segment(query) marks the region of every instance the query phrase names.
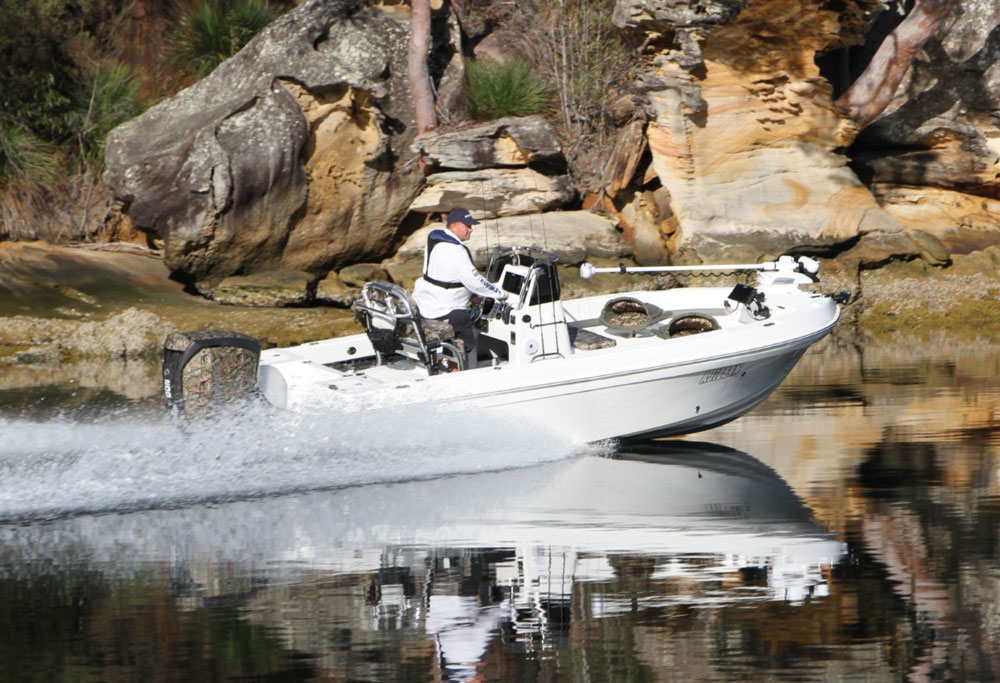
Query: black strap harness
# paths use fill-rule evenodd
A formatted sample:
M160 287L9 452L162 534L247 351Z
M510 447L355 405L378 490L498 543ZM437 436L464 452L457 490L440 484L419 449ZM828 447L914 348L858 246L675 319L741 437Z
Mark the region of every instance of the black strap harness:
M426 272L429 267L431 253L436 246L442 242L446 242L458 245L465 249L471 261L471 253L466 246L447 238L442 238L434 236L434 231L428 235L426 251L426 266L423 275L424 280L436 286L447 289L457 289L465 286L460 282L445 282L432 277Z

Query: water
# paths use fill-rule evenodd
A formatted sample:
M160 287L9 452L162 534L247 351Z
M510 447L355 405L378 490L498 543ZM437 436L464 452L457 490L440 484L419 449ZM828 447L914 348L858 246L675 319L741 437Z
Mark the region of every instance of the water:
M66 415L42 421L0 419L4 442L0 452L0 470L5 484L0 489L0 521L28 521L90 513L179 506L207 502L214 503L281 494L507 468L564 458L580 449L546 432L518 430L496 417L489 424L503 440L481 441L473 438L474 427L430 409L406 412L381 411L376 415L354 415L331 412L299 415L252 403L212 420L181 426L171 421L164 412L137 414L127 409L100 414L97 420L83 424ZM476 456L469 458L469 447L475 447Z
M225 420L181 429L162 417L157 402L99 387L53 386L0 391L0 679L7 680L574 680L995 680L1000 674L1000 474L1000 352L994 346L945 339L862 348L831 343L806 356L779 391L750 415L721 428L680 440L582 449L546 433L470 416L461 423L431 412L370 418L327 414L298 418L250 406Z

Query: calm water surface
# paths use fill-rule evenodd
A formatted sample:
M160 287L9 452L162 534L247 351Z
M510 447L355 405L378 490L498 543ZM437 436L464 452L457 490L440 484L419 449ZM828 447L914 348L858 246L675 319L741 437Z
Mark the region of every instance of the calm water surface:
M181 430L164 420L157 401L143 398L143 372L133 367L105 383L64 376L57 385L0 375L0 679L24 681L339 680L995 680L1000 676L1000 350L994 345L943 338L859 347L831 342L809 354L773 397L741 421L685 439L582 449L548 435L468 414L463 425L431 413L362 418L324 414L303 419L248 409L231 419Z

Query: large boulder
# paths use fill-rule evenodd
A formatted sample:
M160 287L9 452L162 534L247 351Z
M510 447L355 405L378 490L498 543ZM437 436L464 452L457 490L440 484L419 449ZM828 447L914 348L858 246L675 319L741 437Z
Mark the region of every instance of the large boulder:
M647 30L654 55L650 69L638 78L635 92L650 118L647 133L653 168L670 196L670 206L679 226L673 237L676 260L739 261L767 258L801 247L830 248L872 231L898 232L901 228L847 166L848 159L840 153L854 133L832 104L832 89L814 62L817 53L861 40L860 27L845 20L881 7L877 0L849 0L837 11L809 0L776 3L765 0L706 0L696 3L677 0L618 0L614 16L619 25Z
M561 146L550 123L540 116L502 118L463 130L444 133L420 140L413 145L427 163L435 167L457 170L476 170L486 168L535 164L555 165L565 171L565 161Z
M406 63L408 24L407 14L367 5L360 0L311 0L275 21L209 76L109 133L104 181L125 205L134 226L164 238L164 259L174 273L189 282L217 282L226 276L265 269L290 268L317 273L354 261L382 259L423 180L409 150L413 118L408 90Z

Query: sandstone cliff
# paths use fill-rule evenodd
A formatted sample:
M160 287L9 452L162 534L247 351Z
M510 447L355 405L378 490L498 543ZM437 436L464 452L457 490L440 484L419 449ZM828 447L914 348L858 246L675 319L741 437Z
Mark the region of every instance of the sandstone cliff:
M462 55L489 54L462 38L471 21L447 3L436 4L432 69L446 126L439 135L411 146L413 122L405 63L409 7L348 0L311 0L276 22L209 77L118 129L108 139L106 180L136 226L165 240L164 260L176 275L210 293L224 277L266 271L301 273L306 284L350 264L382 260L436 214L462 203L482 217L515 216L539 211L591 209L611 218L639 263L758 260L789 252L847 255L856 267L919 257L932 264L1000 241L997 121L1000 10L989 0L960 2L941 34L929 40L888 109L863 132L833 102L900 18L895 4L872 0L819 3L808 0L619 0L605 3L617 27L643 44L631 72L632 122L613 131L618 144L610 158L590 158L587 173L563 154L576 143L559 117L463 124ZM513 35L514 13L530 11L522 2L488 36ZM597 194L582 181L586 175L603 178Z

